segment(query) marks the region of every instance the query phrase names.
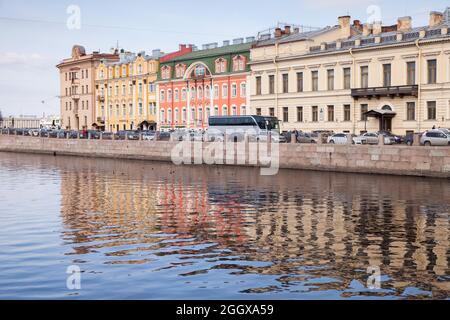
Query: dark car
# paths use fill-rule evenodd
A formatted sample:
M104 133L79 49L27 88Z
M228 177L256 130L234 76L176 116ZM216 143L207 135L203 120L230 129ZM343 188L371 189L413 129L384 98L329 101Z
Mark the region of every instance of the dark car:
M158 134L158 140L163 141L170 141L171 137L171 133L169 132L160 132L156 133Z
M138 131L119 131L115 134L115 138L118 140L139 140L140 138L140 132Z

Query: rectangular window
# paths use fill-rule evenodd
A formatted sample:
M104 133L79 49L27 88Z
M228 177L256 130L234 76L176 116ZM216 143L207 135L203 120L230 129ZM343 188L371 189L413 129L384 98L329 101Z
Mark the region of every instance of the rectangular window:
M297 107L297 122L303 122L303 107Z
M318 106L312 106L312 122L318 122Z
M224 84L222 87L222 98L227 98L228 96L228 85Z
M361 110L360 119L361 121L365 121L367 118L367 116L365 115L368 111L368 105L366 104L361 104L361 108L360 112Z
M312 91L318 91L318 71L313 71L311 72L312 82Z
M416 83L415 74L416 76L416 63L414 62L407 62L407 85L415 85Z
M274 75L269 75L269 94L274 94L275 92L275 79Z
M272 117L276 116L275 115L275 109L273 108L269 108L269 115Z
M407 120L410 121L414 121L415 119L415 102L408 102L407 105Z
M288 93L289 91L289 78L288 74L284 74L282 75L283 83L283 93Z
M344 77L344 89L351 89L351 69L349 68L345 68L343 69Z
M232 84L232 97L237 97L237 86L236 84Z
M262 77L258 76L256 78L256 95L261 95L261 78Z
M428 84L435 84L437 81L437 60L433 59L434 60L429 60L427 61L428 75Z
M351 121L351 106L349 105L344 105L344 121Z
M262 115L261 108L257 108L256 110L256 114L259 116L261 116Z
M330 91L334 90L334 70L332 69L328 70L327 71L328 88L329 92Z
M369 71L368 66L362 66L361 69L361 88L368 88L369 84Z
M427 104L427 112L428 120L436 120L436 101L428 101Z
M304 91L303 80L303 72L298 72L297 75L297 92L302 92Z
M334 122L334 106L330 105L329 107L328 105L328 121L330 122Z
M214 99L218 99L219 97L219 88L216 84L216 86L214 86Z
M391 64L383 64L383 85L384 87L388 87L391 86Z
M287 107L284 107L283 110L283 122L289 122L289 111Z
M241 97L245 97L247 96L246 91L246 83L241 83L240 88L240 95Z

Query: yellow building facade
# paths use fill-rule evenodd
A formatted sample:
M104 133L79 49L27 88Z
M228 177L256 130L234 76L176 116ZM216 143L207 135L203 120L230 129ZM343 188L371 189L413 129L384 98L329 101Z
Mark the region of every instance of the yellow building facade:
M157 124L156 120L157 112L157 106L156 85L157 75L161 53L159 50L154 50L151 56L147 55L143 52L137 54L123 51L119 54L120 57L118 62L114 62L102 61L97 68L96 73L96 124L99 129L114 132L122 130L157 130Z

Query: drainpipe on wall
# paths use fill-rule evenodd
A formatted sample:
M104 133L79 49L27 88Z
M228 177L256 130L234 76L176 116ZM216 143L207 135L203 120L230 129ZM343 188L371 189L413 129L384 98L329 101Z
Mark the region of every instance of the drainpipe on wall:
M279 113L278 99L279 81L279 70L277 60L279 52L279 45L277 40L275 43L275 56L273 60L276 72L275 75L275 116L278 117Z
M356 87L355 81L356 79L356 60L351 47L349 50L349 54L351 55L352 59L352 70L351 89ZM355 99L352 98L352 103L354 112L353 119L353 134L356 134L356 117L357 113L356 110L356 106Z
M418 82L418 107L417 105L418 113L418 132L422 131L421 130L421 114L422 110L421 105L421 89L422 69L422 50L420 46L420 39L415 40L415 44L418 49L419 55L418 57L419 61L418 66L419 72L418 79L417 84Z

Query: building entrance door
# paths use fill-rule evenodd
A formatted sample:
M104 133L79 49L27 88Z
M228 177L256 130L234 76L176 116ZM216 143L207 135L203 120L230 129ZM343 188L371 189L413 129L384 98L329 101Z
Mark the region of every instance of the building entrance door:
M392 130L392 117L387 117L381 116L380 121L380 131L387 131L391 132Z

